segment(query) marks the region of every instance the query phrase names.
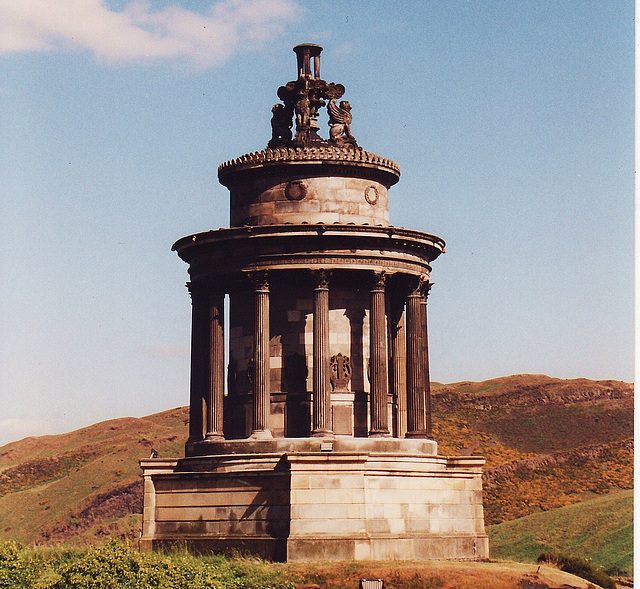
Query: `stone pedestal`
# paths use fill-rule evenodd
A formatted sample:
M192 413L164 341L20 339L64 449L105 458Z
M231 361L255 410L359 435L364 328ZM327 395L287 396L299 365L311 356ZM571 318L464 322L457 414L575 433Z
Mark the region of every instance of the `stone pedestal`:
M212 443L212 455L176 460L151 459L142 461L145 490L145 506L142 545L146 549L157 548L181 542L197 552L245 552L278 561L338 560L416 560L439 559L481 560L488 558L488 541L484 529L481 492L481 467L485 460L479 457L444 457L436 455L436 443L430 440L366 439L342 438L284 439L261 441L233 441Z

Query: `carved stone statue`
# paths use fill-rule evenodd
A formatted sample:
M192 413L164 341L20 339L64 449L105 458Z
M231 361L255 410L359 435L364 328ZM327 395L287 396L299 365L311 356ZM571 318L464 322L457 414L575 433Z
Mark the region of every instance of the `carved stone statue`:
M330 137L330 141L335 145L340 146L348 145L357 146L357 143L351 132L351 123L352 119L351 110L351 106L348 101L341 101L338 106L337 99L333 98L329 101L327 109L329 113Z
M319 61L316 61L312 73L308 55L304 53L312 46L300 45L293 49L298 55L299 76L297 80L291 81L278 89L278 96L284 104L273 105L271 122L272 130L272 137L268 144L269 148L288 147L308 147L312 145L333 145L338 147L349 146L357 147L357 143L351 132L351 106L347 101L337 102L343 95L346 90L342 84L329 83L319 77ZM330 139L326 140L318 135L318 110L325 105L327 100L331 126ZM314 56L319 59L319 55L322 48L313 45ZM291 131L295 114L295 135Z
M286 146L291 142L292 138L293 114L289 108L277 102L272 108L272 117L271 121L272 133L272 139L268 142L268 147L272 148Z
M311 105L308 88L305 85L298 90L294 107L296 119L296 129L295 142L305 147L309 139L311 116Z

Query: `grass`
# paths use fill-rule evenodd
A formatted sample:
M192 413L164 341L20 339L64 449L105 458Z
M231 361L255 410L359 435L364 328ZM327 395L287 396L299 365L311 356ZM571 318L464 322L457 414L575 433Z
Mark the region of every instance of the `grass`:
M586 588L586 584L569 574L544 566L536 574L537 566L514 563L408 562L343 562L272 564L253 559L238 558L228 559L218 556L197 558L179 550L169 553L139 553L129 543L112 541L101 547L81 550L43 549L27 549L12 541L0 542L0 587L8 589L97 589L105 587L112 589L144 589L156 587L164 589L205 589L354 589L361 578L383 578L387 589L516 589L522 586L520 582L524 577L558 585L564 584Z
M488 527L492 558L500 558L525 562L535 562L541 553L553 551L588 559L596 566L613 574L633 574L633 490L627 490L565 507Z
M611 577L595 566L589 561L576 557L563 555L551 552L553 553L543 553L537 559L539 563L550 563L562 570L576 575L582 578L597 584L604 589L616 589L616 583Z

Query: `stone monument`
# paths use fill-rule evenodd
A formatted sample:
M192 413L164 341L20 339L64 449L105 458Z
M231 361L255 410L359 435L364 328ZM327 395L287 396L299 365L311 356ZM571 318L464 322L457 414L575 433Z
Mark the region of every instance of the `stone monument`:
M296 45L297 78L280 87L271 118L272 136L266 149L221 164L218 180L230 190L230 227L178 239L173 248L189 266L188 286L192 301L192 334L189 435L184 458L153 458L141 461L144 483L143 548L151 549L179 542L198 552L240 551L275 560L378 559L487 559L488 543L483 524L481 457L443 457L432 438L426 311L432 261L444 251L444 241L437 236L389 225L389 188L399 180L399 165L360 148L351 131L351 104L342 99L346 88L320 79L320 45ZM330 139L320 137L319 112L327 106ZM225 325L228 329L228 359L225 350Z

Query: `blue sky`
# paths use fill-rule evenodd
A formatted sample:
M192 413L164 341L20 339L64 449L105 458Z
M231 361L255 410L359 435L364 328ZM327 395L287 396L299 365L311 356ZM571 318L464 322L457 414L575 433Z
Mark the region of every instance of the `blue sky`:
M353 109L353 132L362 148L399 162L403 177L390 191L392 224L434 233L447 241L447 253L434 262L429 303L431 376L441 382L477 380L518 373L542 373L561 378L633 379L633 2L616 0L295 2L291 0L156 1L42 0L0 0L0 241L3 250L0 287L0 443L28 435L66 431L108 418L152 413L188 403L190 314L186 266L169 248L181 236L228 225L228 193L216 180L219 163L265 146L270 136L270 113L279 86L296 76L294 44L312 42L322 45L322 78L343 84Z

